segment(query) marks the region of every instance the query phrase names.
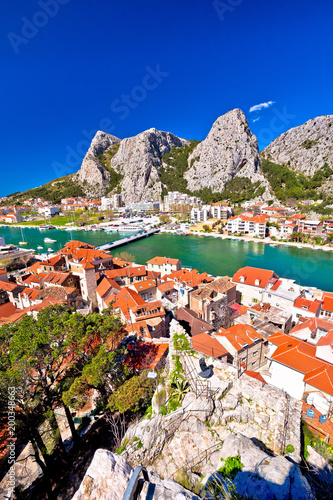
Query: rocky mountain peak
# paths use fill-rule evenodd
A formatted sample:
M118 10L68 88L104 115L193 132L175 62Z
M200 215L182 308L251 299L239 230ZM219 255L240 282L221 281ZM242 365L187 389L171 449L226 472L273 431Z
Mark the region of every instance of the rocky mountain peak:
M285 132L270 143L261 153L262 157L280 165L283 164L296 171L311 176L326 164L333 169L333 115L324 115L309 120L302 125L293 128Z
M234 109L221 116L219 116L213 125L206 139L198 145L189 157L189 169L185 175L190 190L200 189L205 187L209 188L214 192L221 192L225 186L226 182L232 180L235 176L248 178L253 182L260 181L265 188L269 188L267 182L260 170L260 165L258 145L256 136L251 133L245 114L239 109Z
M159 200L161 197L162 185L159 179L159 169L162 163L161 157L170 151L173 146L179 147L187 143L186 139L182 139L169 132L162 132L152 128L133 137L127 138L121 141L119 149L111 161L111 166L114 171L122 174L123 178L120 184L122 194L128 202L137 202L143 200Z
M102 153L110 147L120 142L120 139L102 131L98 131L95 135L87 152L82 162L81 168L78 173L78 178L79 182L88 184L92 193L98 195L102 195L108 188L110 181L110 174L102 165L97 156Z
M87 155L91 154L95 156L100 154L109 147L121 141L122 140L110 134L106 133L102 131L98 131L95 135L91 143L89 150L88 149Z

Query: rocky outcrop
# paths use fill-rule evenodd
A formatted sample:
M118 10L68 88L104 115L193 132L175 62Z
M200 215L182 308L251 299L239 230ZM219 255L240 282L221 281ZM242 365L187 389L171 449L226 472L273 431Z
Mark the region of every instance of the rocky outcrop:
M80 183L85 183L84 188L87 193L102 195L110 188L110 182L114 173L121 174L120 189L126 203L137 202L144 200L161 200L162 185L159 179L159 168L162 164L161 156L169 152L173 146L179 147L187 143L186 139L181 139L168 132L162 132L152 128L132 137L121 140L109 134L99 131L94 138L83 162L77 177ZM121 142L118 150L110 160L109 170L104 167L96 156L106 152L115 144Z
M157 201L161 200L162 186L159 169L162 165L162 155L169 153L173 146L180 147L188 143L187 139L182 139L169 132L163 132L152 128L135 136L121 140L103 132L97 133L84 159L77 178L81 183L85 182L84 188L87 193L93 192L97 195L104 194L110 187L113 174L122 177L117 186L121 192L126 203L153 200ZM253 182L260 181L260 186L265 188L264 198L270 197L268 184L261 172L257 139L251 132L246 117L240 109L234 109L217 119L205 140L197 146L188 158L188 169L184 175L187 181L189 190L194 191L207 187L214 192L222 191L227 181L231 180L237 177L247 177ZM111 155L110 163L106 169L96 156L109 150L115 144L121 142L118 151Z
M121 191L124 198L127 202L138 202L142 200L160 200L161 197L162 185L159 179L159 169L162 163L161 156L169 152L173 146L179 147L187 143L186 139L182 139L169 132L163 132L152 128L133 137L122 140L118 152L111 161L112 168L123 175L123 179L121 182Z
M92 191L98 195L104 194L109 185L111 176L109 172L103 167L97 156L115 144L120 142L120 139L116 137L101 131L98 131L93 139L89 148L84 158L80 169L77 176L80 183L86 183L88 186L88 193L93 187Z
M278 164L283 164L296 171L311 176L327 163L329 167L333 168L333 115L324 115L310 120L300 126L290 129L271 142L261 153L262 157Z
M106 450L100 449L95 452L94 457L83 479L79 489L71 500L122 500L134 469L121 457ZM157 474L149 473L149 481L142 481L142 488L137 500L143 500L147 499L156 500L199 500L199 497L193 494L174 481L170 480L162 480Z
M239 109L233 109L217 119L213 125L206 139L199 144L191 154L188 159L189 165L189 170L184 174L188 182L188 188L193 191L206 187L211 189L214 192L222 192L226 182L238 177L247 177L253 182L260 181L268 192L268 184L261 171L257 138L252 133L249 127L248 122L243 112Z

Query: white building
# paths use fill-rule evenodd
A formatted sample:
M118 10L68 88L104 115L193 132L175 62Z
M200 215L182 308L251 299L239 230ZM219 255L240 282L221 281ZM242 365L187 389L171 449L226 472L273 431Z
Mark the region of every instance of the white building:
M263 302L268 303L272 306L280 308L290 313L294 313L294 303L296 299L300 296L301 292L301 287L296 284L294 280L281 278L275 280L275 282L269 282L267 288L263 292L262 298Z
M206 222L211 216L211 206L209 205L205 205L201 207L203 208L192 208L191 213L191 223L194 224L200 222Z
M251 267L247 266L248 267L241 268L235 273L231 281L236 284L236 289L239 295L239 301L246 306L250 306L256 303L265 301L263 299L265 290L267 289L269 284L273 284L277 281L277 276L274 271Z
M39 213L47 218L49 218L59 213L59 208L58 206L50 205L52 206L43 207L39 207L38 210Z
M226 204L220 204L216 205L212 205L211 208L211 214L213 218L225 220L230 218L232 216L233 212L233 211L232 207L231 207Z
M164 197L164 208L167 212L168 211L172 210L175 205L185 205L196 206L201 207L202 203L201 199L200 198L176 191L171 191L165 196Z
M257 237L261 238L265 238L266 232L266 217L261 215L255 216L249 216L242 214L241 215L229 218L228 220L227 227L228 234L246 234Z

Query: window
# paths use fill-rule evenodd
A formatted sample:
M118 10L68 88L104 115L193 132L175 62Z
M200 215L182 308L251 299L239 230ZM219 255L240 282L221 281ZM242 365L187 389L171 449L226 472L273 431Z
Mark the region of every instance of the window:
M255 366L257 363L257 361L253 361L255 362L252 362L252 366Z
M253 352L252 355L252 356L256 356L258 354L258 350L257 350Z
M271 298L271 294L268 294L268 298Z

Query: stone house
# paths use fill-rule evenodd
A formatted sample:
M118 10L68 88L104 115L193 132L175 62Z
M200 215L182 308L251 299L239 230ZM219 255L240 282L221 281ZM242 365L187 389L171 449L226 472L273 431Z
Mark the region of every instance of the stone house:
M189 308L196 313L198 317L213 325L217 329L226 321L231 317L231 311L229 314L229 306L235 303L236 299L236 285L230 281L229 277L223 277L209 283L199 285L197 289L192 291L189 295Z
M268 345L261 335L251 326L247 325L235 325L227 329L221 329L213 335L228 352L228 357L227 361L238 369L239 371L250 370L255 371L266 362L265 356Z

